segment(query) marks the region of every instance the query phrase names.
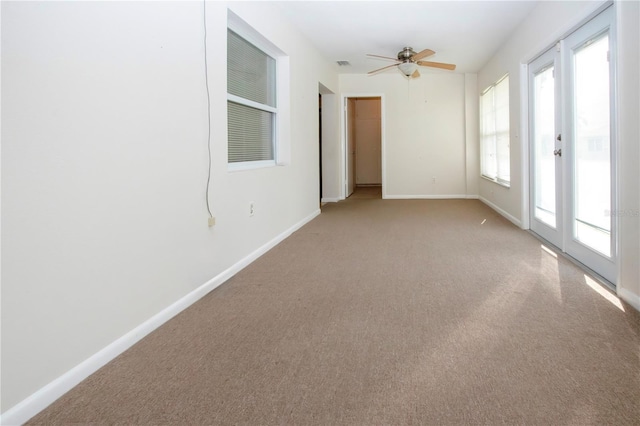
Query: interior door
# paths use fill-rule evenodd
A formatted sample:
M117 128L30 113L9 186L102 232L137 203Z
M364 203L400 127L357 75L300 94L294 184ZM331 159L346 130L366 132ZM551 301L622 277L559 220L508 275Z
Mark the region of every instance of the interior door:
M567 83L564 92L564 118L567 147L566 157L567 177L566 193L567 209L565 222L567 230L566 252L615 284L616 280L615 220L613 214L615 204L615 137L611 123L615 123L613 64L613 25L614 19L613 8L610 7L562 41L564 78Z
M529 65L530 137L530 157L531 161L530 176L531 187L530 194L530 225L532 230L559 248L563 246L562 165L562 143L559 130L561 122L560 117L560 108L555 108L559 97L559 65L559 53L554 46Z

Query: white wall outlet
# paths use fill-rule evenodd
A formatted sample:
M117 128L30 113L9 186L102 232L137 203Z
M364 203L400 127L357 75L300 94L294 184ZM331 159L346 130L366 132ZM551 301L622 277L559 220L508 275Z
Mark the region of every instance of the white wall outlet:
M250 202L249 205L249 216L254 216L255 212L255 204L254 202Z
M436 178L434 175L432 178L432 184L435 184L436 182Z

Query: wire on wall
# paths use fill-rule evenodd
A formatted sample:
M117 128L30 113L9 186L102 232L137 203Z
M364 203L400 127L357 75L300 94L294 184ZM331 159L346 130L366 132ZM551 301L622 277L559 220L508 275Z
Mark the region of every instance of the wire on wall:
M209 196L209 192L211 181L212 166L211 143L211 109L210 94L208 76L207 46L207 34L206 11L206 0L203 0L203 15L204 37L204 64L205 80L207 99L207 121L208 125L207 138L208 160L208 172L207 177L205 197L207 210L210 218L214 218L211 210Z

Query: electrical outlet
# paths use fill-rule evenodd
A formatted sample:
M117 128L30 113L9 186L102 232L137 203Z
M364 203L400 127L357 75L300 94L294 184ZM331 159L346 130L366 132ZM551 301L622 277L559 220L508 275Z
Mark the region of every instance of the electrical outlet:
M215 217L209 217L208 220L208 226L211 227L215 226Z
M436 178L434 175L432 178L432 183L435 184L436 182Z
M255 206L254 202L250 202L249 207L249 216L254 216L255 212Z

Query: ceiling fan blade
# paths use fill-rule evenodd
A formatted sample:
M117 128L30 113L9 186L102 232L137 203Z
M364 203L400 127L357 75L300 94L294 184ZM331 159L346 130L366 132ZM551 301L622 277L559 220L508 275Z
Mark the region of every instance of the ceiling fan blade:
M425 66L430 67L443 69L450 70L455 70L456 66L455 64L442 63L438 62L420 61L416 63L421 66Z
M368 72L369 75L376 73L389 68L393 67L397 67L399 65L397 64L394 64L386 66L382 68L381 68Z
M392 60L397 62L401 62L396 58L395 58L383 56L371 54L367 54L366 56L380 58Z
M411 78L415 78L420 77L420 74L417 69L416 69L412 75L411 74Z
M411 60L416 61L433 55L436 53L432 50L428 49L425 49L421 51L412 56Z

